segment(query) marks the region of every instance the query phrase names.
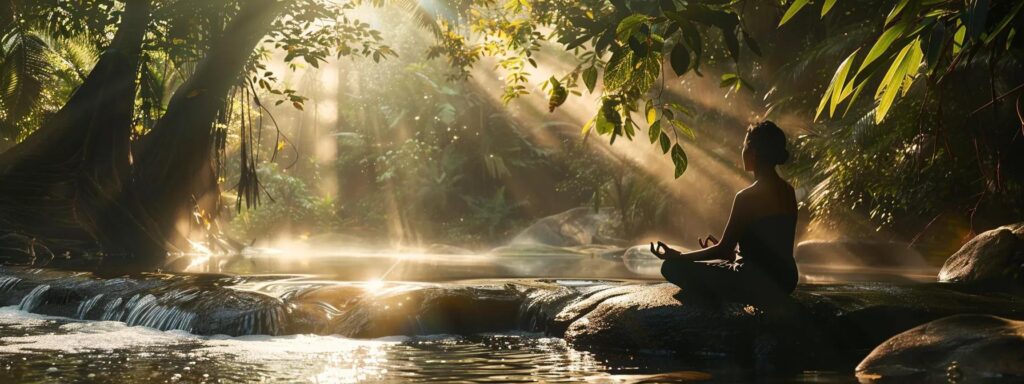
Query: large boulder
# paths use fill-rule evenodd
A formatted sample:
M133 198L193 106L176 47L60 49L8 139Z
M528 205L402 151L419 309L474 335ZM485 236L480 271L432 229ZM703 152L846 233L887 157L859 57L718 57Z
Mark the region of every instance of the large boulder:
M988 315L965 314L952 316L927 323L894 336L874 349L856 368L857 376L866 381L891 382L970 382L991 381L1024 382L1024 322Z
M1005 226L981 233L969 241L959 250L946 260L938 275L939 282L948 282L1018 281L1024 283L1024 223Z
M618 242L614 237L615 223L607 211L596 211L592 208L580 207L540 219L513 238L511 244L540 244L563 247L579 246L593 244L613 244Z

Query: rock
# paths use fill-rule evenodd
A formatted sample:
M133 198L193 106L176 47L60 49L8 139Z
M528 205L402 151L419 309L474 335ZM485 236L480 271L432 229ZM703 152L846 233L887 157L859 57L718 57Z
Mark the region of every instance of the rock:
M1024 282L1024 223L999 228L981 233L969 241L959 250L947 259L938 275L938 280L942 282L958 282L1013 281Z
M563 247L567 247L594 244L614 244L618 242L613 237L615 223L606 211L595 212L593 208L581 207L543 218L525 229L512 239L511 244L540 244Z
M638 350L668 350L699 354L749 354L755 320L753 312L742 306L734 305L712 310L680 302L675 296L679 291L678 287L666 283L653 285L629 285L607 289L570 305L556 317L555 322L568 322L564 336L566 340L581 346L600 346Z
M1003 293L976 293L973 287L946 283L906 284L877 283L801 284L793 295L790 305L782 309L762 309L731 303L709 305L685 302L676 286L662 282L600 280L496 279L432 283L389 281L340 282L302 276L237 276L206 274L146 274L102 280L90 274L0 266L0 306L16 305L30 312L89 320L113 320L160 329L182 329L198 334L335 334L364 339L394 335L473 334L482 332L539 331L568 340L580 349L670 350L684 355L721 356L773 366L806 369L832 368L858 362L872 348L903 331L940 318L963 313L978 313L1024 319L1024 298ZM576 264L561 264L562 268L575 267L582 271L611 262L595 255L574 255Z
M362 296L338 317L332 320L331 333L358 338L373 338L395 335L472 334L484 332L504 332L517 329L519 319L517 315L523 299L521 292L512 287L500 284L495 285L461 286L423 286L413 290L399 285L398 289L388 289Z
M856 368L857 376L863 380L885 382L974 382L998 380L1008 382L1024 382L1024 322L988 315L965 314L947 317L924 324L892 337L874 349Z
M945 316L973 312L1016 317L1024 316L1024 302L1016 298L980 295L960 291L946 284L910 284L866 283L799 286L788 309L769 313L747 306L727 303L717 307L689 305L676 299L678 288L669 283L609 286L586 295L568 305L552 321L552 329L565 329L564 337L580 348L622 348L636 350L669 350L688 355L723 355L744 358L777 366L832 367L839 361L859 361L864 352L902 331Z

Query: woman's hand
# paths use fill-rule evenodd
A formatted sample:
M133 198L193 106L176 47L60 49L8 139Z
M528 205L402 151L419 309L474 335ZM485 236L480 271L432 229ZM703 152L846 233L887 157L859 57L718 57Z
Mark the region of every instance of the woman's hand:
M652 254L661 259L666 260L672 258L678 258L681 254L680 252L673 249L662 242L658 241L656 246L653 242L650 245L650 250Z

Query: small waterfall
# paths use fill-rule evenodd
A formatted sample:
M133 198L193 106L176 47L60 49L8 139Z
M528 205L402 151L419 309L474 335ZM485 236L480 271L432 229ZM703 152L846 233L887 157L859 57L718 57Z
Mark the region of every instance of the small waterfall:
M274 335L281 334L281 326L285 314L283 307L275 307L268 310L257 310L251 311L243 315L243 319L238 324L237 334L244 335L253 335L257 334Z
M101 293L96 295L89 299L80 303L78 308L76 312L76 317L80 319L84 319L88 313L99 301L105 295Z
M20 278L11 276L0 276L0 292L5 292L15 287L21 280Z
M125 306L127 310L127 314L124 320L128 325L139 325L164 330L169 330L174 329L188 331L192 331L192 324L196 317L194 313L182 310L173 306L169 306L161 305L156 297L150 294L141 297L137 295L132 298Z
M29 294L22 298L18 308L23 311L30 312L37 308L41 303L44 294L50 289L50 285L38 285Z
M108 302L104 307L103 314L100 320L109 321L119 321L124 313L124 308L121 306L123 302L122 298L119 297L114 300Z

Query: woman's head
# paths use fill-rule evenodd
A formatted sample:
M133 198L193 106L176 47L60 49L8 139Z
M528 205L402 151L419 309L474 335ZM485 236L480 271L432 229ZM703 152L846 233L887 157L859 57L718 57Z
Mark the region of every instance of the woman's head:
M747 171L751 171L759 167L770 166L774 166L783 164L788 160L789 154L786 148L786 140L784 132L771 121L767 120L751 125L747 130L745 142L742 154L744 162L744 167Z

